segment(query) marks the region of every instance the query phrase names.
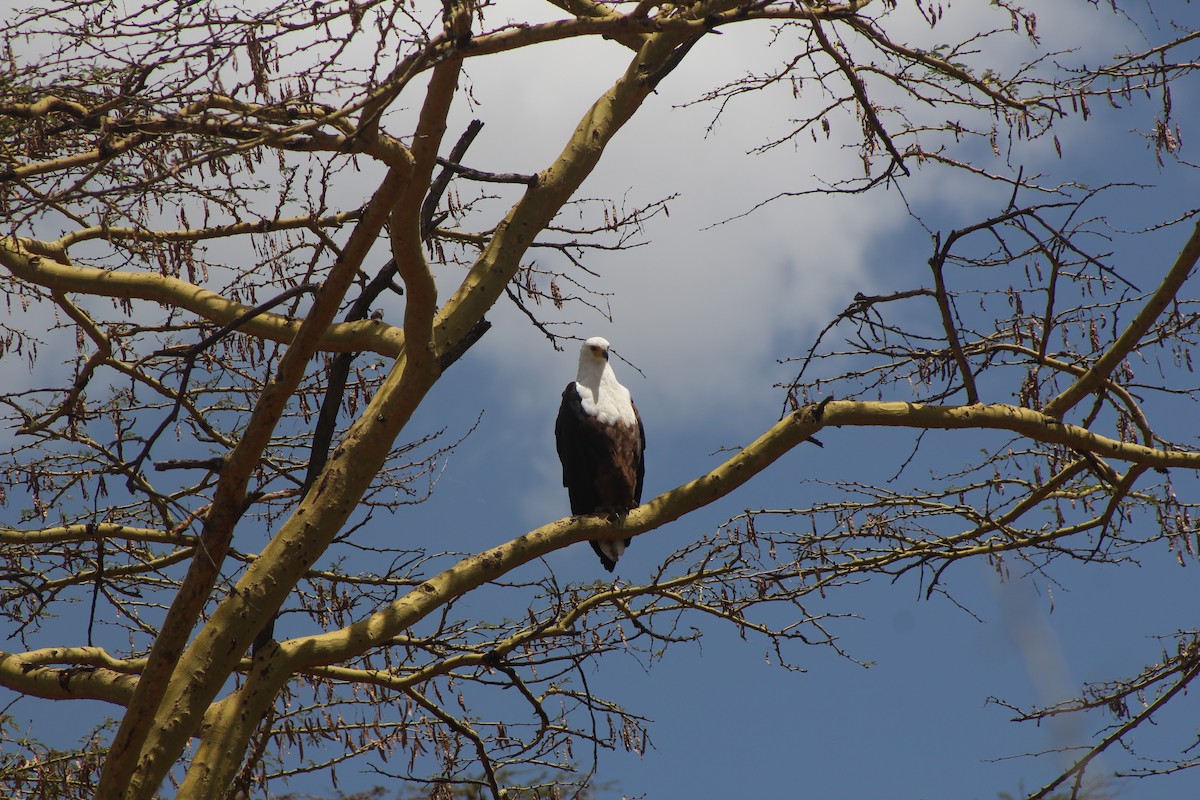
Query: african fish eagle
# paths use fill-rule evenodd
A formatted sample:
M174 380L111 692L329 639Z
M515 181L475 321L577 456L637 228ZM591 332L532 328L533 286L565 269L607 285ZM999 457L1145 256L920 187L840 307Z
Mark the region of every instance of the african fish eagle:
M641 420L628 389L619 383L609 362L609 342L600 337L592 337L582 344L577 378L564 389L555 429L557 450L563 467L563 484L568 490L572 515L605 514L622 514L640 505L643 486L645 437ZM605 569L611 572L631 539L590 542Z

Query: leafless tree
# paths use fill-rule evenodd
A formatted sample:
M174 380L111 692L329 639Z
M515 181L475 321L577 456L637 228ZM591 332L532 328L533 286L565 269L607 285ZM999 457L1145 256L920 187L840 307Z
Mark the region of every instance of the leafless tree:
M7 640L26 649L0 652L0 685L23 696L107 701L119 722L70 754L45 749L29 731L4 728L0 780L7 795L151 799L169 782L186 798L250 796L294 776L373 756L381 772L449 795L455 785L498 797L587 786L596 748L643 748L645 720L588 689L586 663L638 640L657 651L723 622L768 642L785 666L809 645L839 648L825 598L873 574L919 573L925 592L939 592L944 571L967 558L1040 570L1057 558L1116 563L1165 542L1185 561L1197 556L1196 489L1191 370L1198 308L1183 289L1200 255L1200 233L1178 233L1197 213L1185 207L1160 227L1178 240L1178 259L1130 270L1110 261L1106 243L1123 234L1095 204L1113 190L995 168L990 154L1088 117L1090 105L1159 99L1149 138L1161 162L1179 164L1171 86L1194 79L1196 24L1162 20L1145 45L1088 68L1064 66L1038 48L1035 14L1000 0L1011 25L969 31L937 50L905 44L896 0L668 3L549 0L545 21L512 22L502 1L222 4L213 0L137 5L81 0L16 11L3 25L0 275L11 314L1 327L6 376L24 362L34 379L5 386L0 581ZM440 458L463 440L474 420L448 420L435 436L405 430L432 387L485 332L495 304L513 302L557 345L563 331L543 309L580 316L601 305L587 258L647 236L664 202L632 207L577 198L616 134L695 49L738 25L771 29L777 70L728 78L696 101L733 116L744 96L790 86L824 99L762 148L804 145L853 119L862 175L797 185L793 192L873 196L919 170L946 170L1005 187L1009 203L953 231L924 218L932 243L925 280L883 295L861 294L796 357L781 420L718 467L620 517L559 518L479 553L452 554L414 536L362 559L361 529L428 496ZM509 577L516 567L593 536L634 537L717 501L814 436L828 444L839 428L883 426L913 430L917 451L941 431L977 431L985 450L939 457L941 471L882 484L833 484L742 515L669 557L647 583L574 585ZM447 131L451 106L471 102L463 68L507 52L602 36L629 50L628 61L535 175L473 169L469 150L478 127ZM1160 662L1051 708L1020 710L1029 719L1105 707L1115 723L1073 767L1031 797L1081 790L1088 765L1187 688L1200 667L1197 632L1179 632ZM89 610L86 642L29 648L69 603ZM275 642L271 621L290 602L317 632ZM1034 56L999 68L981 55L995 40L1030 42ZM483 619L457 610L465 596L485 597L506 615ZM401 325L371 313L385 303L404 303ZM942 10L912 0L931 28ZM1185 756L1154 767L1165 773L1193 765ZM339 206L350 185L361 188L361 203ZM533 264L535 247L556 256Z

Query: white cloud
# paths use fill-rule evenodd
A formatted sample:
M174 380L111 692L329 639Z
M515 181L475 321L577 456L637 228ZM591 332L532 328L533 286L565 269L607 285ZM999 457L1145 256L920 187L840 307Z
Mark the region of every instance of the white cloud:
M815 186L817 174L860 170L856 153L833 139L751 156L745 153L768 138L784 116L800 116L790 92L761 93L738 100L706 137L713 106L677 107L719 84L771 63L763 58L769 30L761 26L731 31L699 45L621 132L577 196L623 198L631 208L676 193L668 213L647 223L645 247L589 257L587 264L602 276L588 285L611 296L613 323L573 305L564 319L584 318L578 335L607 335L617 351L647 372L645 382L627 365L619 373L646 403L669 399L674 423L691 423L711 415L778 406L770 390L777 357L795 352L858 290L869 290L868 252L873 242L893 228L904 213L896 199L881 195L869 213L851 217L849 205L824 196L793 200L762 208L749 217L713 227L714 223L743 213L774 193ZM537 171L556 156L588 104L624 70L631 53L610 42L570 42L537 52L519 53L470 67L472 93L487 124L467 158L471 166L502 171ZM574 372L574 354L552 357L540 336L505 324L492 331L481 346L523 382L560 387ZM528 257L549 265L554 257L538 250Z

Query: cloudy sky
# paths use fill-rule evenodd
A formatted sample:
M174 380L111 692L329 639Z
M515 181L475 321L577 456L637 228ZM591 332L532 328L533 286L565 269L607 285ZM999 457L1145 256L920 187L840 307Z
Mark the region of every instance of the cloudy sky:
M963 566L949 584L962 609L943 599L921 601L914 583L867 585L838 599L863 618L838 629L847 648L870 669L815 651L800 675L766 665L761 648L722 630L652 666L609 658L590 680L655 721L648 757L601 754L600 779L614 782L612 794L657 797L741 795L836 797L985 798L1037 788L1062 765L1056 758L1012 759L1017 754L1082 744L1103 723L1099 718L1037 728L1016 726L990 696L1029 706L1075 696L1081 681L1132 674L1157 657L1163 645L1147 636L1195 626L1180 600L1192 595L1191 575L1164 552L1133 571L1060 569L1057 585L1035 578L1000 584L984 565ZM737 100L709 132L713 105L685 106L716 84L773 65L767 27L741 26L703 41L617 139L580 196L621 198L631 207L673 195L669 215L648 222L645 246L587 262L603 274L590 285L611 295L612 321L571 310L577 336L602 334L641 372L615 364L642 410L649 437L647 492L670 489L715 465L719 449L747 442L777 418L781 399L770 385L791 373L776 360L805 351L819 329L859 291L871 294L923 282L931 242L896 191L851 198L812 197L782 200L735 221L712 227L783 191L801 190L861 173L850 119L830 139L748 156L748 151L781 134L799 113L789 87ZM501 310L495 327L441 388L428 426L457 408L463 420L484 409L481 429L449 462L434 499L411 515L465 548L507 538L566 512L550 430L559 392L574 373L575 352L558 353L516 313ZM468 67L477 108L458 107L458 130L474 115L487 123L466 161L485 170L533 172L558 150L588 104L626 64L627 52L617 44L571 42ZM1108 206L1129 229L1193 208L1196 175L1159 170L1138 131L1147 129L1155 108L1149 99L1132 115L1101 108L1086 125L1074 117L1059 125L1060 157L1050 139L1017 144L1011 160L992 159L981 145L967 151L1001 174L1044 172L1050 185L1068 175L1095 183L1139 179L1162 187ZM621 565L621 579L646 577L658 558L744 508L811 502L820 490L804 481L862 478L865 452L888 473L907 455L912 437L842 434L821 450L798 450L727 502L637 540ZM1061 64L1091 63L1164 35L1081 1L1038 8L1042 52L1062 50ZM945 231L1003 209L1008 189L929 168L903 183L905 198L931 228ZM986 2L951 4L933 34L904 3L899 26L927 48L978 26L1006 26L1008 17ZM1122 245L1154 275L1166 268L1183 238L1179 233ZM1031 57L1035 46L1015 35L987 43L987 64ZM548 559L569 577L589 581L593 555L583 547ZM1157 730L1190 741L1186 699ZM1163 783L1125 781L1122 798L1161 798ZM1183 797L1200 789L1200 778L1181 775L1169 793ZM1177 94L1176 111L1184 124L1197 115Z

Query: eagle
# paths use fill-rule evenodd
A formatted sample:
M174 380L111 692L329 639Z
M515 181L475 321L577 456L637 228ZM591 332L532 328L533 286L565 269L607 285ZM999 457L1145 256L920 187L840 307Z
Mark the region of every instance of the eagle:
M643 486L645 438L642 422L628 389L619 383L609 360L610 343L600 336L585 340L581 348L577 378L564 389L555 428L557 450L563 469L563 485L568 489L572 516L595 514L621 515L640 505ZM621 540L592 540L590 544L606 570L612 572L631 539Z

